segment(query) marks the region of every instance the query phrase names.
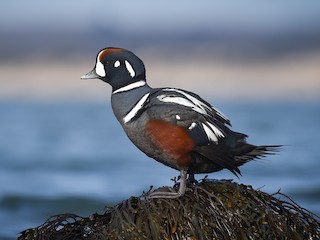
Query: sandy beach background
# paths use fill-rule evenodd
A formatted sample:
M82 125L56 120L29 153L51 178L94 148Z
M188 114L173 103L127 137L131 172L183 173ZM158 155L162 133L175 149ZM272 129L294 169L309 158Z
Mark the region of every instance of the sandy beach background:
M320 52L310 53L277 59L268 60L248 61L243 62L239 60L229 62L213 58L192 57L188 58L177 56L172 60L168 52L168 59L164 59L162 56L158 57L156 53L151 54L143 51L135 51L137 55L144 60L147 71L147 79L150 85L156 87L164 87L168 86L182 88L195 92L207 98L232 101L245 100L261 100L265 101L286 100L298 101L320 99ZM51 60L39 61L31 60L12 63L1 63L0 68L1 76L0 99L20 99L63 100L108 101L111 90L110 86L100 81L86 81L80 80L80 76L92 69L95 59L95 52L84 61L80 61L76 57L73 62L69 60L55 61Z

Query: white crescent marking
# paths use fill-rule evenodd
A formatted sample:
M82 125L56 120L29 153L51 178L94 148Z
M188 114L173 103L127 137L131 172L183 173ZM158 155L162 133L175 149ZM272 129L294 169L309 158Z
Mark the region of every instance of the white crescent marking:
M144 95L135 105L126 115L123 119L123 122L126 123L127 123L133 119L138 112L143 106L147 100L150 94L151 93L148 93Z
M103 65L99 60L96 64L96 71L97 75L99 75L101 77L105 77L106 75L106 73Z
M106 75L105 69L103 64L101 63L99 59L100 59L100 55L104 52L103 51L99 53L97 57L96 68L95 70L98 76L99 75L101 77L105 77Z
M131 64L126 60L125 61L125 65L129 73L132 78L135 76L135 72Z

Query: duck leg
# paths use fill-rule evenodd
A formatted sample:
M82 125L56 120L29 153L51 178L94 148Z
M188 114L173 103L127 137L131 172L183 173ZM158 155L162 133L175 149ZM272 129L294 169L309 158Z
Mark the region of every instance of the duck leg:
M181 170L180 173L180 181L179 188L177 192L170 188L171 191L167 191L157 190L151 193L146 197L150 199L155 198L165 198L169 199L178 198L184 195L186 190L186 186L187 170Z

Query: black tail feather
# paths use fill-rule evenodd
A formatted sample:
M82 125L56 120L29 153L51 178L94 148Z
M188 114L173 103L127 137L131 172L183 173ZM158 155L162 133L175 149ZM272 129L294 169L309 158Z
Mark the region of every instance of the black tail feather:
M267 145L255 146L250 144L244 143L241 147L234 150L233 152L236 163L237 161L237 166L239 166L247 162L255 159L259 159L267 155L271 155L275 154L279 151L282 146L283 145Z
M233 173L237 176L241 175L240 169L238 167L249 161L263 157L267 155L274 154L280 150L281 145L267 145L257 146L242 142L243 143L238 143L236 148L231 149L225 146L212 144L213 145L202 146L196 147L195 152L198 154L197 159L203 162L202 166L193 167L194 169L189 171L196 173L205 172L211 172L218 171L223 169L227 169ZM208 164L210 161L212 164Z
M210 145L208 146L204 146L196 147L196 152L202 157L199 157L207 160L215 165L214 169L210 170L210 164L208 169L199 170L202 172L210 172L217 171L221 170L225 168L227 169L236 175L236 176L241 175L241 173L235 161L234 162L234 157L231 152L227 151L227 150L220 146L214 145Z

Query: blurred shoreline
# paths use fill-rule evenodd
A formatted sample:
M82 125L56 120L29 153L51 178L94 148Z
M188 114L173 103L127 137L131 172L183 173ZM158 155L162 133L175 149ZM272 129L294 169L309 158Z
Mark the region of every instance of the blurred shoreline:
M241 100L270 101L278 100L297 101L320 100L320 51L311 52L292 56L257 60L228 59L224 58L220 59L212 57L195 55L186 56L177 54L165 56L154 51L138 50L134 52L145 62L148 82L152 87L175 87L190 90L208 99L237 101ZM27 61L2 62L0 66L1 77L0 100L19 100L78 101L104 101L109 99L111 92L111 87L98 80L92 80L88 81L80 80L80 76L91 70L95 60L95 52L89 56L78 56L73 62L69 59L55 60L43 58L34 58Z

